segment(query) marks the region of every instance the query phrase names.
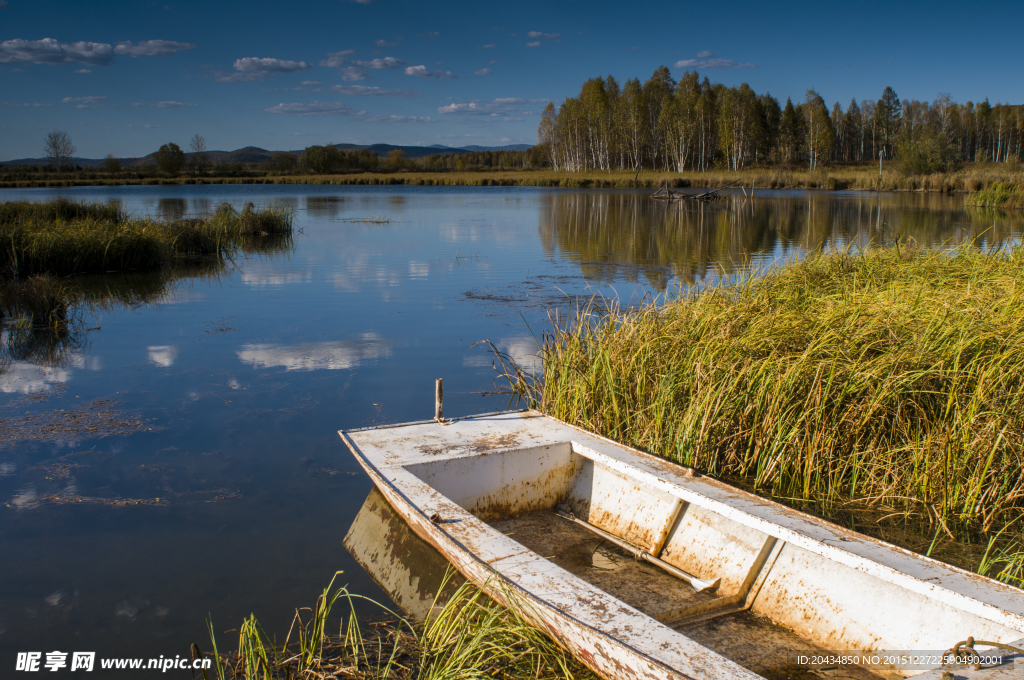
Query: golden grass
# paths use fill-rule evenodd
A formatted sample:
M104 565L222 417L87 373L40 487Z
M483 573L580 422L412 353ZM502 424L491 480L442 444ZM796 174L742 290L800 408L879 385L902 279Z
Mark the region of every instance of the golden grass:
M812 172L801 167L772 166L732 171L715 169L707 172L685 171L681 173L643 170L637 175L631 171L589 171L574 173L539 170L496 170L490 171L363 173L323 175L279 175L256 171L249 177L155 178L31 178L0 181L0 187L53 187L126 185L258 184L391 185L461 186L530 186L576 188L613 188L673 186L678 187L715 187L737 180L748 189L822 189L831 190L976 192L1000 183L1023 184L1024 175L1019 164L991 163L970 163L956 172L905 176L890 163L885 165L880 176L877 164L829 166Z
M543 376L516 375L516 388L542 410L568 422L714 475L736 478L777 499L833 516L845 507L870 507L970 542L999 536L997 553L1010 560L981 566L1020 585L1021 519L1024 506L1024 253L1020 248L991 254L966 247L954 251L890 249L814 255L738 285L710 289L657 306L608 313L585 307L566 317L555 317L542 343Z
M212 623L209 627L215 665L212 676L220 680L328 679L362 680L392 678L396 680L530 679L537 680L598 680L594 674L523 617L524 609L516 604L508 609L495 603L469 582L459 587L446 602L435 601L434 615L426 622L412 623L378 604L340 588L332 591L334 578L306 616L298 611L284 641L278 645L252 615L244 620L238 631L238 649L234 654L220 655ZM360 621L355 609L357 599L373 604L387 618L376 622ZM340 616L332 610L339 601L348 606ZM506 593L510 602L518 602L511 593Z
M254 237L291 234L292 218L289 212L273 208L256 209L251 203L240 213L227 204L222 205L213 215L170 222L128 216L115 207L99 204L78 204L60 200L47 203L13 202L0 204L0 268L3 274L23 277L42 273L58 275L156 269L166 266L176 255L224 255Z

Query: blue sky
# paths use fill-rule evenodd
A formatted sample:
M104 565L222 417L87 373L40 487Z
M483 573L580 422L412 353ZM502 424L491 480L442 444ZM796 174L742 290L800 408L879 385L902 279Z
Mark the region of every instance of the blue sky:
M98 2L92 1L0 0L0 160L40 156L44 135L52 129L68 130L82 157L145 155L171 140L184 148L194 133L203 134L210 149L232 150L249 144L278 151L331 142L469 145L535 143L539 114L547 102L575 95L584 80L597 75L645 79L661 64L678 76L688 66L728 86L747 82L758 92L799 99L812 86L830 103L877 98L888 84L903 98L931 100L942 91L958 101L1022 102L1024 54L1014 34L1024 22L1024 3L731 3L548 1L495 2L294 0L288 3L218 1Z

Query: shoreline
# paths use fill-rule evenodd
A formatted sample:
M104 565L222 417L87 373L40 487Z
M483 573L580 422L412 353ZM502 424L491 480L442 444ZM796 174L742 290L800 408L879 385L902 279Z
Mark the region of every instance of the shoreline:
M480 186L565 188L569 189L592 188L712 188L736 181L738 191L761 189L933 193L969 195L1000 183L1011 183L1020 178L1007 169L976 168L955 173L904 177L888 171L882 175L859 168L834 168L832 173L769 169L696 173L652 172L609 172L557 173L547 170L443 173L414 172L307 175L221 176L197 177L97 177L90 173L81 173L76 176L14 179L0 179L0 189L114 186L240 185L263 184L361 186Z
M897 245L858 253L818 253L733 286L707 289L687 298L608 312L583 307L544 330L544 377L533 379L518 369L508 378L512 388L538 410L570 424L702 472L772 500L925 555L1019 586L1024 585L1024 545L1019 537L1023 459L1015 432L1024 425L1018 409L1024 352L1024 326L1010 321L1009 310L1019 307L1019 268L1024 252L1020 247L989 253L961 245L955 252Z

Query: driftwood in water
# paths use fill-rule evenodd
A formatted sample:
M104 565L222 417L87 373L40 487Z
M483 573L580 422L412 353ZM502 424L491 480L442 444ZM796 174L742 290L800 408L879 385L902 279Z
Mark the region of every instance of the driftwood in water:
M733 188L739 181L739 179L729 183L713 189L697 194L674 191L665 186L663 186L650 197L659 200L690 200L713 201L719 199L724 190Z

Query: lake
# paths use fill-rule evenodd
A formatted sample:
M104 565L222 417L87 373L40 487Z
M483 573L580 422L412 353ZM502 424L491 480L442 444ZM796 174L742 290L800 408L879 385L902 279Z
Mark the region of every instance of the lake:
M874 243L1001 246L1018 242L1024 222L997 212L964 210L962 196L760 191L752 199L735 193L718 204L692 206L651 201L647 192L510 188L205 185L191 186L1 190L0 199L118 201L131 212L173 218L211 211L221 203L282 206L294 211L296 232L291 240L239 253L226 267L183 263L167 275L110 275L82 281L92 305L83 311L79 331L58 346L6 332L0 376L0 655L6 665L17 651L96 651L99 656L187 656L190 643L209 649L204 620L210 615L218 632L236 628L250 612L283 638L296 607L309 606L337 570L354 592L385 598L342 546L342 539L372 486L336 435L339 429L432 418L434 378L444 378L446 417L504 409L509 397L497 393L492 359L481 339L529 364L550 309L588 301L636 304L760 271L818 248L864 247ZM237 637L221 633L221 648L234 649Z

